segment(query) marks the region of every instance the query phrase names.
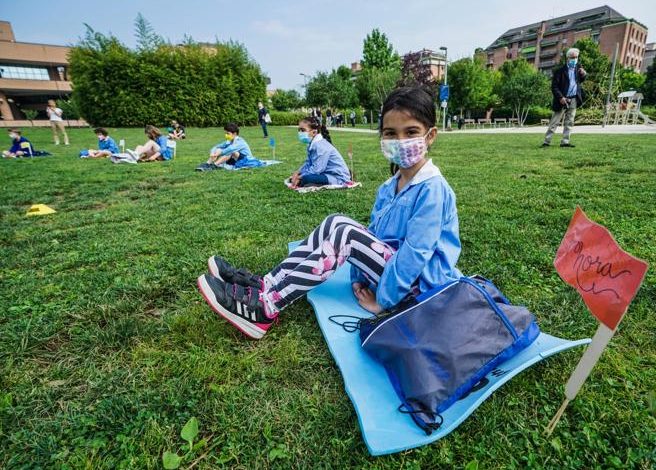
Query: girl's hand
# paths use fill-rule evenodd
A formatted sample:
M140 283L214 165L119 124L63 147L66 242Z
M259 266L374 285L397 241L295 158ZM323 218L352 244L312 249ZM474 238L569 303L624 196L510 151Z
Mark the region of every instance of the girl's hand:
M353 292L359 303L361 307L370 312L376 315L380 313L383 309L376 301L375 293L367 287L363 287L361 284L356 282L352 284Z

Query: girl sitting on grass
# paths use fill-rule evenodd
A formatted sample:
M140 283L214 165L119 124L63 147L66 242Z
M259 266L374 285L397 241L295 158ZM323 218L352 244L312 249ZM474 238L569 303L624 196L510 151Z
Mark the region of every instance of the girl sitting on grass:
M383 156L391 163L393 176L379 187L368 228L343 215L330 215L283 261L262 277L235 268L217 255L208 260L210 273L198 277L199 290L212 309L249 337L258 339L264 336L282 310L330 277L347 260L351 265L352 291L359 304L368 311L377 314L398 304L407 298L463 276L455 266L461 250L455 195L440 171L426 155L437 134L434 101L428 92L418 87L404 87L393 91L386 99L382 109L381 148Z
M144 145L140 145L135 148L135 150L126 150L131 156L141 162L149 162L156 161L171 160L173 156L172 150L167 145L168 138L163 135L157 127L150 125L146 125L144 131L149 140Z
M307 145L307 158L301 168L292 174L290 178L291 187L293 188L311 185L315 186L322 185L340 185L350 181L351 177L349 170L342 156L333 145L327 128L321 124L316 117L309 116L300 121L298 127L298 138L300 142Z

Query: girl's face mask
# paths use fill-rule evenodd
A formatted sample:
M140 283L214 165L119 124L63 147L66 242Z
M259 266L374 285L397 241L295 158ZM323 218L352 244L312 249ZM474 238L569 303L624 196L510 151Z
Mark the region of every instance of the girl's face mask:
M16 140L17 138L17 134L13 133L10 133L9 136L12 140Z
M302 143L307 145L308 143L309 145L312 140L312 138L307 131L299 131L298 134L298 140Z
M225 139L228 141L230 141L234 140L235 136L231 134L226 133L225 135Z
M100 134L98 135L97 136L97 137L99 141L103 141L107 138L104 135Z
M425 157L428 149L426 138L432 129L432 127L424 136L415 138L403 139L381 139L381 150L384 156L388 161L397 165L402 168L409 168L415 165Z

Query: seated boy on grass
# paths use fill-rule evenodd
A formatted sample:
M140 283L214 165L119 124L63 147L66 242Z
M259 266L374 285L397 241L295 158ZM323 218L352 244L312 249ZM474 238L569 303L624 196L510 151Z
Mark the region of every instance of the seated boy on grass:
M8 135L12 141L12 145L9 150L3 151L3 158L14 158L27 156L31 156L34 154L34 150L29 140L21 135L21 131L17 129L8 129Z
M225 141L214 146L210 151L210 156L206 163L202 164L196 168L196 171L209 171L217 169L223 164L234 165L240 160L244 158L254 158L250 148L246 141L239 135L239 127L234 123L229 123L224 126L225 134Z
M104 128L96 128L94 131L97 136L98 140L98 149L89 149L87 156L89 158L105 158L110 157L114 154L120 153L119 149L114 140L108 135L108 131Z

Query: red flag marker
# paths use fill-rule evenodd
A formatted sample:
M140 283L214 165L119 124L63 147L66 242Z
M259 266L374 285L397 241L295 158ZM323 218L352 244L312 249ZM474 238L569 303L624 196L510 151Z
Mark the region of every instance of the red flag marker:
M577 290L593 315L610 329L615 329L638 290L643 280L648 267L647 263L623 251L606 228L590 220L578 206L556 254L554 265L561 278Z
M606 228L590 220L578 206L556 254L554 265L561 278L577 290L594 316L601 322L592 340L565 386L565 399L545 430L548 436L552 433L569 402L574 399L607 345L613 336L618 325L640 287L648 268L647 263L623 251Z

